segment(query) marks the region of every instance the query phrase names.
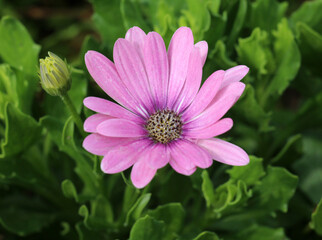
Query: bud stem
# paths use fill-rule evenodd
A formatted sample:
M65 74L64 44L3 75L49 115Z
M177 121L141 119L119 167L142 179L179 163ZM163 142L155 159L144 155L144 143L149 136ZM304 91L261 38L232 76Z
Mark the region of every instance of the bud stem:
M83 137L86 137L86 134L83 129L83 123L80 117L77 112L75 107L70 98L68 94L67 93L65 94L60 96L62 100L69 110L76 125L79 131Z

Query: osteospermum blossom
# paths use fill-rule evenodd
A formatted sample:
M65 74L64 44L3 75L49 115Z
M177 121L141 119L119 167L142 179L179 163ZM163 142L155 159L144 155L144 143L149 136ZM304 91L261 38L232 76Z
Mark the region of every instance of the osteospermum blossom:
M199 90L202 78L202 69L205 62L208 50L207 42L203 41L194 44L193 35L189 27L180 27L174 34L169 45L168 52L161 36L157 32L144 33L139 27L132 27L126 34L125 39L121 38L116 41L113 52L114 63L100 53L93 51L88 51L85 56L85 60L88 71L99 86L120 105L104 99L93 97L87 97L84 101L84 105L97 113L87 118L84 124L84 130L91 133L84 141L83 145L86 150L94 154L104 156L101 163L101 168L103 172L110 174L121 172L133 166L131 172L131 180L136 188L142 188L150 182L158 170L168 164L180 174L189 175L193 174L197 168L207 168L211 166L214 160L231 165L243 165L248 164L249 158L245 151L239 147L230 143L214 137L224 133L231 129L233 122L231 118L222 118L238 99L244 90L245 85L239 81L246 75L249 69L245 66L237 66L225 71L219 70L211 74Z

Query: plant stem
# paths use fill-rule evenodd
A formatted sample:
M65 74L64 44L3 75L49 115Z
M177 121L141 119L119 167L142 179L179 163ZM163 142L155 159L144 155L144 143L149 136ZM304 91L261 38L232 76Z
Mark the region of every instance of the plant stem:
M66 94L61 96L61 98L62 100L69 110L76 125L79 131L83 137L86 137L86 134L83 129L83 123L81 119L76 110L76 109L69 96L67 92Z

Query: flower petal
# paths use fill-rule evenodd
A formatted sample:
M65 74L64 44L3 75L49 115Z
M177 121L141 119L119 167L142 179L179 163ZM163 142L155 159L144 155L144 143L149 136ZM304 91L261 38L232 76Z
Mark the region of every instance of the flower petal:
M126 87L120 79L113 63L107 58L103 55L95 51L88 51L85 55L85 60L86 66L90 74L96 82L109 96L122 105L129 109L135 109L136 104L137 104L135 100L132 96L128 91Z
M249 69L247 66L243 65L239 65L225 71L225 76L223 81L221 87L222 88L234 82L238 82L239 81L248 73Z
M201 58L202 66L204 66L207 56L208 52L208 45L206 41L200 41L196 43L195 46L196 47L199 49L200 54Z
M209 104L213 99L217 93L219 88L220 88L223 77L224 79L225 72L222 70L220 70L215 72L210 76L208 78L204 83L195 98L191 104L184 113L182 117L183 121L187 121L200 113L205 109L206 109Z
M158 169L163 167L168 163L170 158L170 154L166 146L162 144L154 144L146 153L147 157L149 166L154 169Z
M152 100L150 94L150 88L147 76L145 71L145 67L138 53L135 49L133 45L124 39L118 39L114 46L113 53L115 65L120 77L126 86L132 94L140 103L142 107L143 107L151 113L153 110L153 105Z
M145 140L138 140L136 141L131 143L127 145L116 148L108 152L102 160L101 164L101 168L103 172L111 174L120 172L125 170L130 167L137 161L137 157L145 148L149 146L150 142L151 141Z
M185 109L192 101L195 97L199 89L201 83L202 77L202 62L198 48L193 48L190 55L189 59L189 63L188 67L186 80L182 90L174 108L177 112L181 112L181 110Z
M184 136L188 138L206 139L220 135L228 131L232 128L233 124L233 120L230 118L224 118L213 124L208 127L204 128L198 128L188 129L184 130Z
M143 153L138 162L135 163L132 168L131 174L131 178L133 185L137 188L142 188L146 186L153 178L155 175L157 170L156 169L152 169L147 163L149 160L145 154Z
M234 104L236 102L242 94L245 88L245 84L241 82L234 82L230 84L219 90L215 97L214 97L212 101L209 105L208 108L215 104L222 99L228 96L234 96L235 98Z
M191 29L187 27L180 27L174 34L170 42L168 52L169 64L170 70L168 90L168 102L167 107L171 108L177 99L186 79L190 54L192 50L193 46L193 37Z
M176 146L183 156L185 157L186 161L192 162L192 163L198 167L203 168L207 168L211 166L213 162L210 154L205 150L199 146L187 140L182 140Z
M123 119L110 119L103 122L97 126L97 132L102 135L112 137L139 137L147 135L146 131L142 126L135 123L131 121Z
M231 143L224 141L220 139L212 138L214 139L197 140L197 144L203 147L208 150L214 160L230 165L240 166L249 164L249 157L245 151L239 147Z
M117 104L114 103L104 99L96 97L86 97L83 102L85 106L93 111L114 117L119 118L130 120L130 121L141 122L143 121L142 118L133 113Z
M134 139L128 138L116 138L103 136L99 134L93 134L88 135L85 139L84 138L83 145L84 149L93 154L103 156L105 155L111 150L118 146L120 146L128 144L132 141L134 141Z
M141 59L143 55L142 52L143 45L146 38L146 35L144 31L138 27L137 26L133 26L135 27L130 28L127 32L125 36L125 39L132 43L135 48L141 57Z
M186 127L191 129L194 128L205 128L213 124L223 117L226 112L230 109L235 102L236 99L235 96L226 96L220 99L209 107L203 112L192 120L190 122L186 123Z
M113 117L102 114L98 113L100 114L94 114L87 118L84 123L84 129L86 132L90 132L95 133L98 131L96 130L98 125L106 120L113 119L111 118Z
M147 36L144 46L143 51L144 58L146 70L148 77L154 102L158 108L164 108L166 103L167 92L168 84L169 66L167 54L166 49L164 42L162 38L158 33L154 32L150 32Z

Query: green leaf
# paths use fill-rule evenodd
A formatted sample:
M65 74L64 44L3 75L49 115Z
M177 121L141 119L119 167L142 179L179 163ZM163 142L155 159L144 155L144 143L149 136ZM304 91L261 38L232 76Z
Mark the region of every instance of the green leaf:
M166 230L164 222L155 220L155 219L149 216L145 216L145 217L138 219L133 226L131 230L129 240L165 240L166 233L165 228Z
M227 42L228 49L231 49L237 38L244 24L244 22L246 18L247 8L248 4L247 0L243 0L239 1L238 11L235 19L234 22L233 26L231 30L230 35L228 39L228 44Z
M315 210L312 214L312 219L310 223L310 227L315 230L318 235L322 236L322 199L321 199Z
M18 96L16 91L16 87L17 81L15 73L13 72L8 64L1 64L0 67L0 119L4 119L5 118L6 104L8 102L12 103L13 105L17 107L19 101Z
M243 94L241 99L236 103L236 106L235 111L245 118L246 122L251 124L257 126L257 129L262 132L266 132L274 129L269 125L271 113L268 113L264 111L264 110L258 102L255 95L255 91L252 85L248 84Z
M288 2L281 2L281 3L275 0L257 0L251 4L251 12L250 16L249 25L253 28L258 27L264 30L269 30L273 29L282 18L284 16L288 6Z
M260 226L254 225L246 229L235 235L233 239L244 240L259 240L257 239L264 240L273 240L271 239L278 240L285 240L289 239L285 236L284 230L281 228L275 228L277 229L267 227L265 226Z
M247 189L247 187L245 183L241 180L239 180L236 184L229 182L226 183L219 186L215 191L215 199L213 203L212 204L215 217L219 218L226 214L231 213L238 210L240 207L244 207L245 206L247 201L252 195L252 191Z
M307 25L305 23L299 22L296 24L298 34L299 42L299 48L301 52L303 63L309 66L311 70L315 70L315 72L319 73L320 69L320 64L319 64L322 60L322 35L315 31ZM312 84L311 82L311 88L319 89L321 88L317 88L318 84ZM305 90L308 88L304 86ZM320 82L319 79L318 82Z
M218 68L223 69L231 68L232 67L237 65L237 63L231 60L227 55L226 47L223 41L219 40L216 43L215 48L210 52L209 56L218 67Z
M322 163L320 159L322 158L322 147L321 134L316 135L318 136L312 135L314 136L303 136L303 157L301 158L293 164L293 168L296 174L298 174L301 181L299 183L299 187L306 195L313 202L317 202L321 199L322 195L321 191L322 177Z
M198 236L193 239L194 240L220 240L218 236L215 233L206 231L201 233Z
M215 195L213 187L213 185L210 178L209 179L209 175L206 169L202 173L202 190L204 197L206 201L207 207L210 207L214 201L215 199Z
M301 5L295 12L293 12L290 18L291 22L293 22L294 25L298 22L302 22L306 24L310 27L314 29L321 34L322 34L322 17L320 13L321 13L322 9L322 1L320 0L317 0L313 1L307 1L302 4Z
M298 177L294 175L289 172L284 168L278 167L273 167L269 166L267 170L266 176L262 180L262 184L254 186L254 196L256 196L256 207L269 212L273 212L277 210L281 210L282 212L286 212L288 207L288 203L291 198L295 192L297 185L298 181Z
M300 134L296 134L298 135L292 136L288 139L286 143L279 153L271 160L272 163L276 163L281 164L288 165L296 160L301 156L302 150L302 137Z
M24 150L36 142L41 135L41 128L39 124L30 116L23 113L18 109L11 104L7 104L5 108L6 109L5 116L5 134L4 139L1 140L1 151L0 158L11 156L20 152Z
M146 20L145 20L139 4L137 0L121 0L120 7L120 9L122 16L125 29L128 29L134 26L136 26L140 27L143 31L147 32L151 31L150 27L147 24Z
M86 205L82 205L79 209L79 215L80 215L84 217L84 224L88 229L93 230L102 230L111 227L111 226L113 222L113 212L112 207L108 200L104 197L102 195L98 195L96 199L92 200L91 201L91 209L90 213L88 209Z
M281 19L283 20L279 23L276 31L273 31L273 36L275 37L274 48L274 53L277 67L275 75L266 90L267 94L276 94L281 95L295 77L299 69L301 61L301 57L300 52L296 43L292 32L288 26L288 23L286 19Z
M173 236L173 233L178 233L180 230L182 226L185 214L185 210L184 209L180 203L170 203L168 204L159 206L155 209L153 210L149 210L147 214L157 220L162 221L166 224L166 231L168 235L167 239L171 239L171 236Z
M124 37L125 35L125 28L124 28L121 14L120 9L120 0L112 0L108 1L100 0L89 0L93 6L94 11L93 20L99 32L103 39L103 41L111 50L113 45L117 38Z
M226 171L228 172L230 176L230 180L233 181L238 182L236 181L240 180L244 181L247 185L248 186L255 185L260 183L260 179L265 175L265 172L263 166L263 160L262 158L258 158L254 156L250 156L250 161L248 165L244 166L235 166L228 170Z
M63 181L61 185L62 189L62 191L65 197L70 198L74 198L77 203L79 200L76 188L71 180L67 179Z
M259 28L255 28L252 33L250 37L238 40L238 45L236 48L238 56L238 61L242 64L244 64L254 71L255 70L260 74L266 74L269 72L268 65L272 60L272 54L269 48L269 40L267 32L264 31Z
M28 32L24 26L17 20L11 17L2 17L0 25L0 55L7 63L16 68L36 77L38 56L40 49L40 47L34 43Z
M130 221L138 219L141 216L142 212L149 202L152 194L148 193L140 196L138 199L130 209L127 214L126 217L125 223L124 224L125 226L129 225Z

